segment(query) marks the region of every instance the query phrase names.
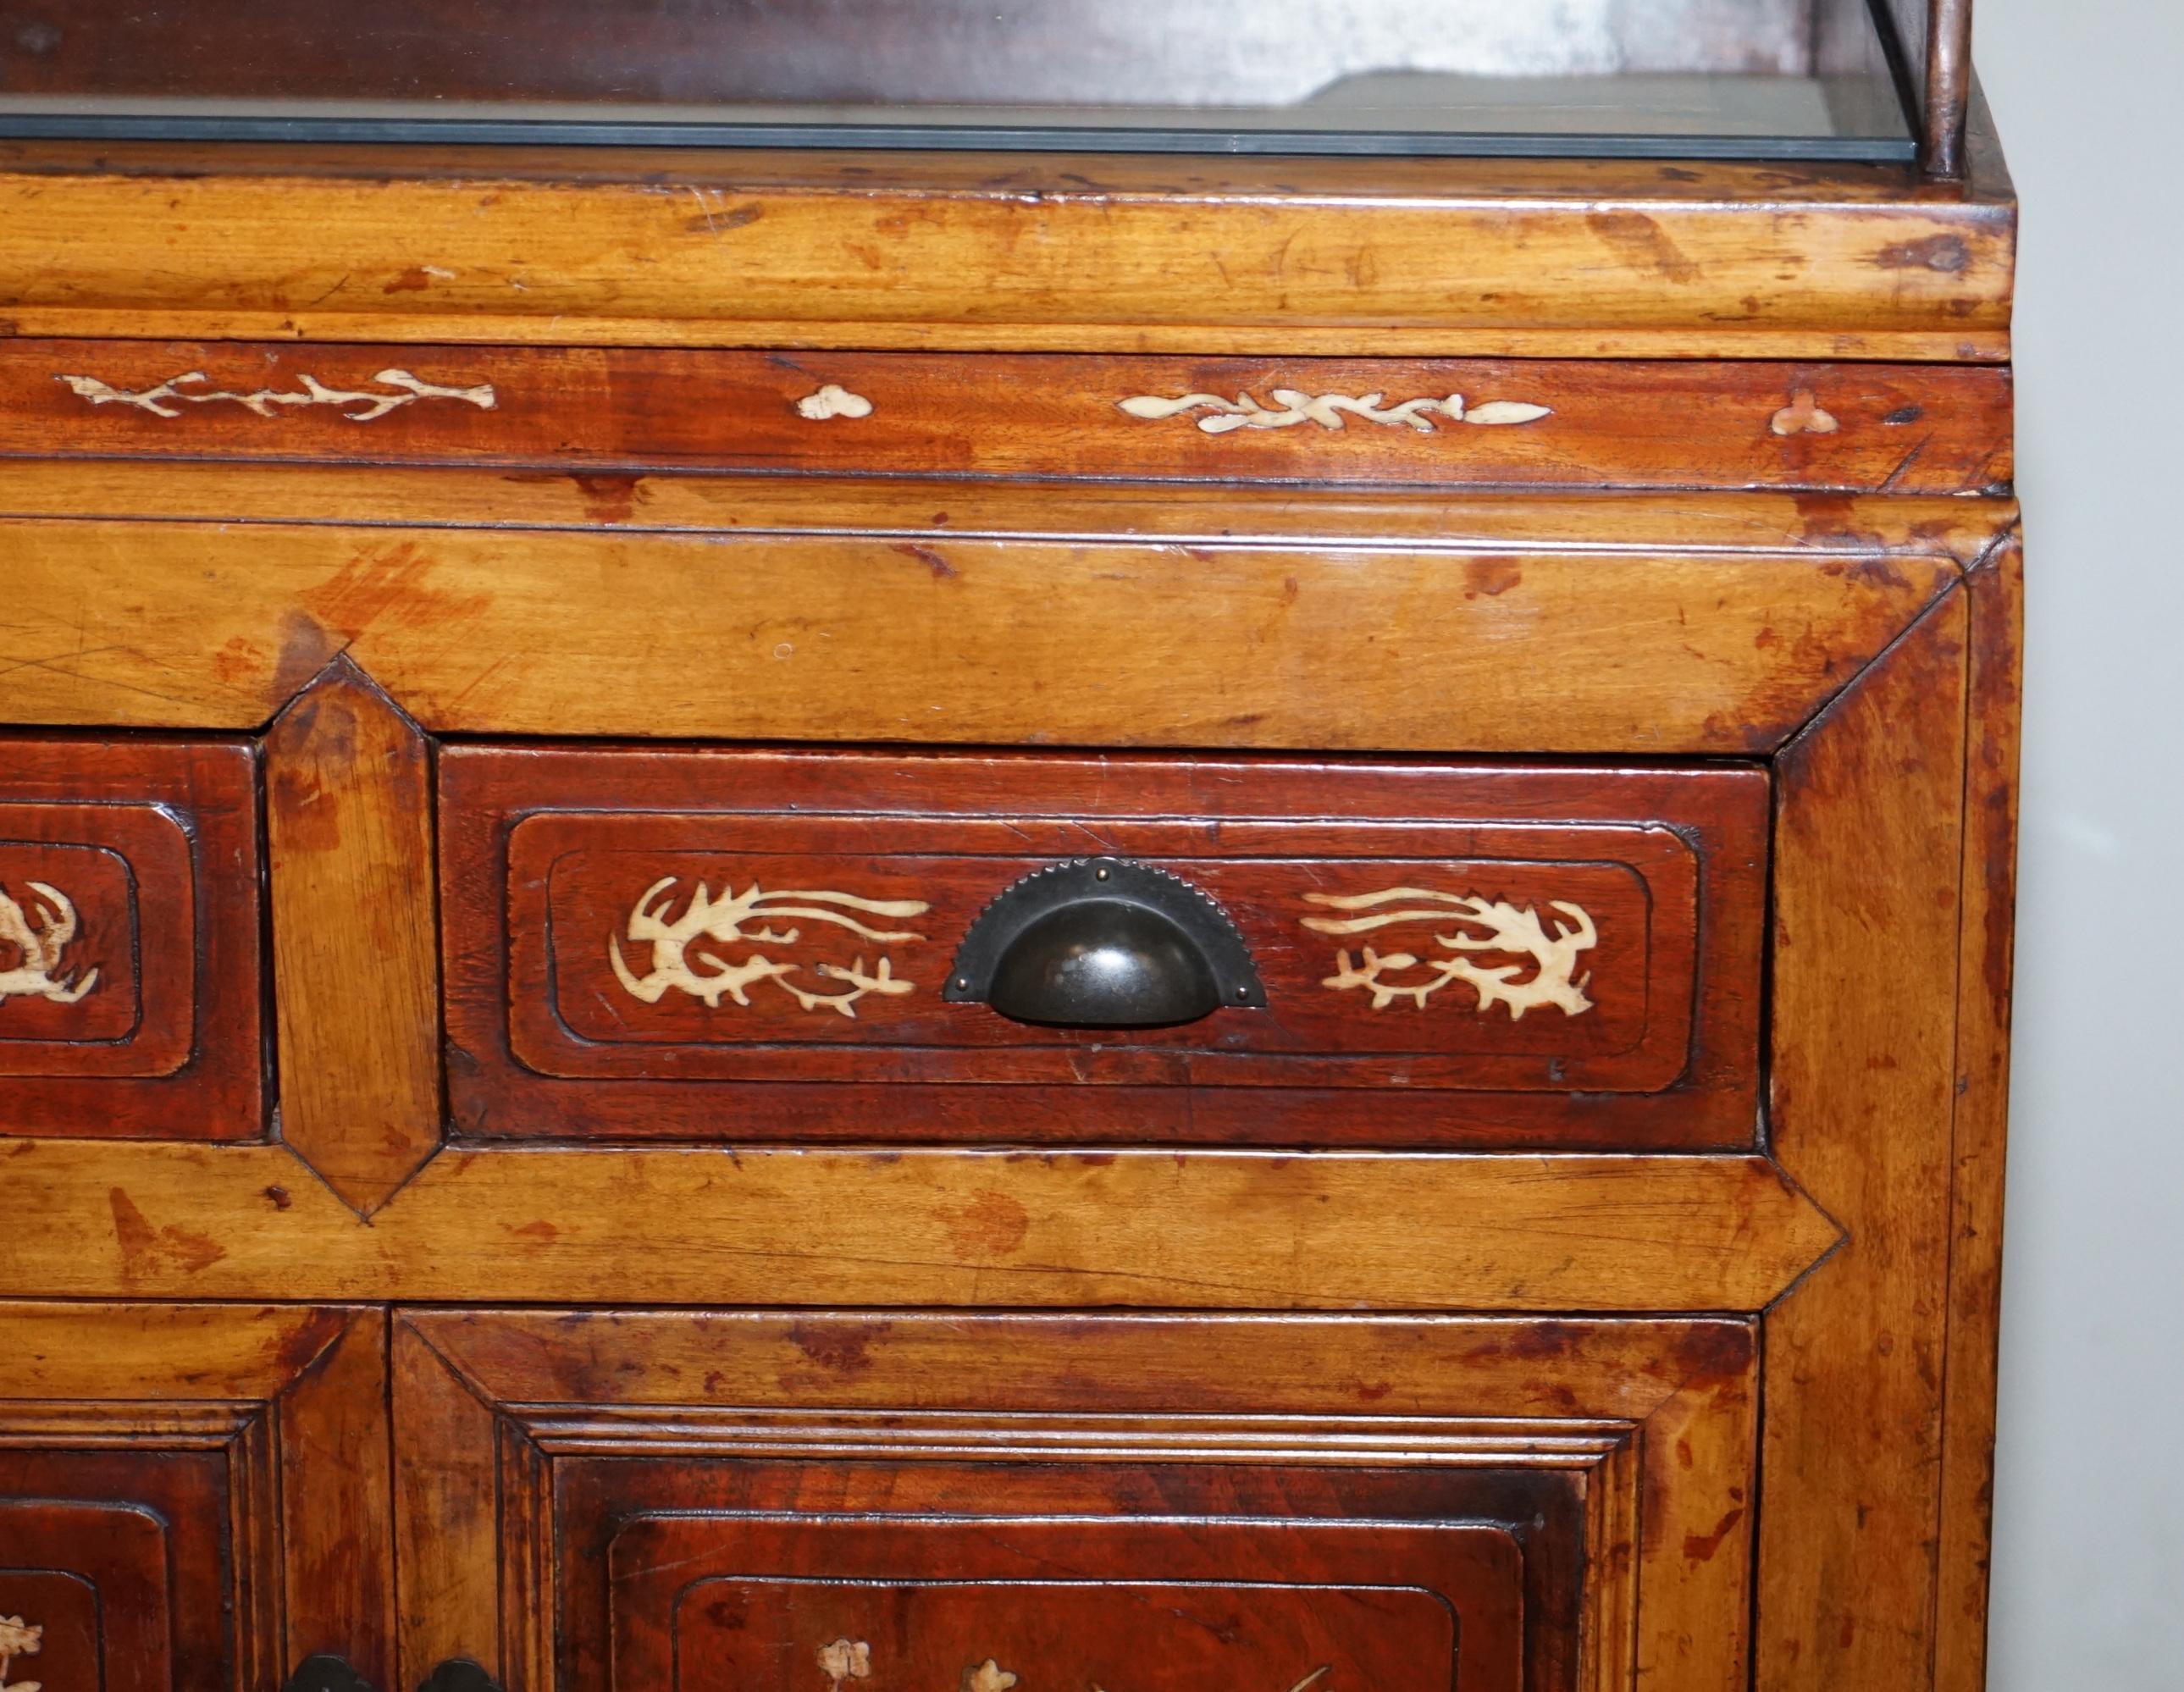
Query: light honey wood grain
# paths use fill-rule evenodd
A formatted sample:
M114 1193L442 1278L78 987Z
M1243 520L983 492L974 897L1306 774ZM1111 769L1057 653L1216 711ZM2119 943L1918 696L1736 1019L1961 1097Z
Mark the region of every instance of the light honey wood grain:
M16 665L0 712L19 719L163 725L259 722L343 653L431 732L918 742L1649 754L1751 752L1785 739L1960 573L1953 545L1976 537L1969 502L1830 502L1817 514L1771 496L1611 513L1584 501L1412 502L1370 519L1360 501L1223 501L1215 535L1205 506L1170 495L1120 504L1026 490L893 492L855 483L835 503L819 489L721 487L697 495L727 534L32 520L5 526L22 589L3 657ZM452 498L496 480L463 475L438 488Z
M1957 1035L1958 1092L1953 1144L1948 1338L1946 1361L1935 1681L1937 1692L1979 1692L1986 1675L2006 1130L2009 1070L2024 619L2023 550L2013 532L1968 579L1969 728Z
M1949 1247L1964 810L1967 600L1959 588L1781 755L1777 832L1773 1113L1774 1154L1791 1179L1847 1231L1846 1245L1768 1313L1757 1684L1769 1692L1835 1692L1845 1686L1898 1689L1929 1684L1936 1641L1936 1555L1942 1503L1943 1381L1949 1347Z
M346 1203L369 1215L437 1148L443 1120L430 751L421 731L343 659L338 660L283 712L265 737L266 805L280 1065L281 1138Z
M18 144L0 153L0 309L20 335L1067 350L1995 359L2006 355L2014 216L2006 203L1928 192L1903 170L1565 161L1247 160L763 153L719 155L509 149L285 150Z
M47 1296L233 1297L271 1286L297 1298L591 1300L610 1287L618 1300L682 1303L808 1303L1450 1307L1529 1311L1759 1310L1837 1242L1837 1228L1759 1159L1728 1156L1475 1156L1156 1153L758 1152L708 1149L443 1151L365 1226L277 1146L213 1155L171 1145L110 1147L52 1142L17 1150L18 1227L0 1239L0 1283ZM138 1220L117 1230L117 1193Z

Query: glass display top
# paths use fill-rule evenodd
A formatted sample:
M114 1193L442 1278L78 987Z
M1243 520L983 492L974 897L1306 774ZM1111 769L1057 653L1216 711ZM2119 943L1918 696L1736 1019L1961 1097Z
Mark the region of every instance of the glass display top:
M1540 155L1899 160L1915 153L1894 53L1869 0L0 0L0 136L1015 148L1194 153Z

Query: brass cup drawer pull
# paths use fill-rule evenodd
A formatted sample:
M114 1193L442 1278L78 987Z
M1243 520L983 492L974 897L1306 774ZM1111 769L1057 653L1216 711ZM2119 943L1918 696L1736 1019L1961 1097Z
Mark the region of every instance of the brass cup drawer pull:
M1034 872L1006 890L980 915L961 943L943 998L953 1003L983 1003L1013 1021L1053 1027L1134 1028L1173 1027L1197 1021L1224 1008L1264 1009L1266 993L1237 928L1210 896L1179 877L1131 860L1106 857L1071 861Z

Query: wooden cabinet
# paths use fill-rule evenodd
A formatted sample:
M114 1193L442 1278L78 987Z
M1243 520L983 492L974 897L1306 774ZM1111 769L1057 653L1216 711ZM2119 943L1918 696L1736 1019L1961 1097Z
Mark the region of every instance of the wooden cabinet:
M0 1685L136 1692L1975 1692L1981 1680L2010 947L2020 580L2008 340L2014 206L1982 117L1962 136L1961 6L1895 25L1935 51L1934 87L1887 148L1696 157L1359 157L769 148L0 139ZM1808 44L1864 13L1782 6ZM91 75L80 31L41 74Z

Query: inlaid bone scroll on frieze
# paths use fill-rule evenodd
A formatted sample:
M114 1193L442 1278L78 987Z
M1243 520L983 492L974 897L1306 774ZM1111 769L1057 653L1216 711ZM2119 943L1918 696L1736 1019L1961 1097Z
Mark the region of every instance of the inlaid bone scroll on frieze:
M1201 392L1172 398L1149 395L1132 397L1119 403L1119 409L1140 420L1160 421L1195 413L1198 430L1212 436L1243 430L1281 430L1312 423L1327 430L1343 431L1351 418L1384 427L1406 427L1424 435L1440 432L1435 419L1476 426L1510 426L1533 423L1553 415L1551 407L1526 403L1498 400L1468 405L1463 395L1421 397L1388 406L1384 393L1313 395L1285 387L1272 389L1273 405L1262 404L1248 390L1233 400Z
M1405 999L1423 1010L1435 995L1459 981L1474 990L1480 1014L1503 1004L1515 1021L1534 1009L1552 1007L1574 1017L1594 1006L1585 990L1592 976L1574 977L1578 955L1597 944L1596 926L1585 908L1554 900L1548 906L1568 921L1555 921L1551 936L1535 908L1405 886L1351 897L1306 893L1306 902L1357 916L1301 918L1305 928L1332 936L1353 936L1405 926L1455 924L1457 931L1432 937L1448 955L1424 958L1409 952L1382 953L1367 944L1355 960L1347 949L1337 952L1335 973L1322 983L1331 990L1368 992L1377 1011ZM1478 954L1501 954L1527 960L1487 966L1474 960Z
M390 368L379 371L371 380L396 392L353 391L328 387L309 373L299 375L300 391L259 388L244 392L205 387L210 378L195 370L170 378L149 388L134 391L116 388L101 379L82 375L64 374L55 377L93 406L118 404L170 420L181 415L178 404L235 404L270 420L286 409L327 408L350 422L370 423L424 399L455 400L489 411L498 408L498 396L491 384L454 387L424 381L404 369Z
M931 906L917 900L877 901L834 891L766 892L755 883L740 894L724 893L716 899L700 882L679 918L668 916L677 877L657 881L639 898L627 922L626 938L652 948L649 971L639 977L625 958L620 937L610 940L610 964L623 989L644 1004L656 1005L671 991L680 991L717 1010L724 998L746 1009L752 1004L746 989L769 982L806 1011L831 1011L855 1020L857 1003L869 995L902 996L915 991L915 982L896 976L885 948L922 941L922 933L873 927L861 917L902 920L925 915ZM709 951L693 951L697 944L795 947L803 932L790 921L815 922L844 930L882 951L868 971L862 951L850 965L776 960L758 949L733 962ZM817 978L841 984L838 991L812 990L791 979L807 968Z

